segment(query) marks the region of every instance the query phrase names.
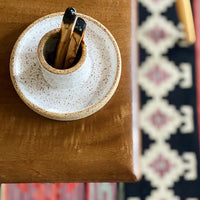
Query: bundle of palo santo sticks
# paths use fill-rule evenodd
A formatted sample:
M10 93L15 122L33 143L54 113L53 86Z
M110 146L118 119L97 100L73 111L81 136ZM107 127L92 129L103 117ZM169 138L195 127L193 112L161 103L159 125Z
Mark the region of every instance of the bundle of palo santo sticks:
M70 7L68 8L67 8L64 14L61 26L61 37L57 48L55 60L54 65L55 68L60 69L66 69L70 67L74 62L77 55L78 50L82 40L83 40L86 28L86 23L83 18L78 17L75 9L71 7Z

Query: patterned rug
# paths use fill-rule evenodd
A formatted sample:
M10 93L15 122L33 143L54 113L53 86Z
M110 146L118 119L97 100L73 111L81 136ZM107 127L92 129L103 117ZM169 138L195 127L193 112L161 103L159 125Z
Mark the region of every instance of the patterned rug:
M55 184L7 184L2 186L2 200L89 200L192 200L200 200L200 180L198 179L200 171L199 162L198 132L197 127L196 97L195 76L195 67L194 46L188 46L183 42L184 34L178 22L174 6L174 0L139 0L139 14L138 40L140 47L139 83L141 90L141 102L140 125L143 135L143 148L142 165L143 177L141 181L137 183L118 183L89 183L85 184L81 183ZM194 0L195 5L200 5L199 0ZM199 91L199 114L200 112L200 89ZM200 78L200 64L199 66L199 76ZM197 78L197 83L200 83ZM195 10L200 11L196 8Z
M200 200L200 180L198 179L199 171L199 160L198 137L197 123L196 102L194 47L185 45L182 40L184 35L180 25L178 23L173 0L139 0L140 24L138 32L138 36L140 47L140 55L139 82L141 89L141 96L142 103L140 124L143 134L143 155L142 159L143 177L141 181L135 184L125 184L125 197L129 200Z

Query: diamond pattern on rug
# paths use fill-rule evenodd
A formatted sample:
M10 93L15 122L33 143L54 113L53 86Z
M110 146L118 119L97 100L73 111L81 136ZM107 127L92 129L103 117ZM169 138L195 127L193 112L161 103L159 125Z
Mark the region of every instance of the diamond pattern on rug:
M177 129L181 124L182 123L181 116L179 112L173 105L169 105L167 101L166 100L158 99L152 99L154 100L149 100L146 105L144 105L140 113L140 124L141 128L145 131L146 135L147 133L151 139L159 141L160 140L164 140L169 139L170 135L172 134L176 134Z
M190 67L192 66L186 64L181 66L180 71L177 67L174 62L169 61L166 57L155 57L151 56L153 57L148 57L145 62L142 63L139 72L139 83L142 88L146 93L148 96L156 98L161 96L163 97L167 96L169 92L174 90L176 85L180 83L183 86L187 87L187 85L191 86L191 82L192 76Z
M139 0L150 12L157 13L165 12L166 11L168 7L172 6L175 0Z
M167 20L164 16L158 15L152 15L139 27L138 32L138 40L141 45L149 54L157 56L162 54L167 53L168 49L173 47L176 42L180 37L181 34L179 30L174 26L172 22Z
M173 191L168 190L164 189L160 189L158 190L154 190L151 192L151 196L150 196L145 199L150 200L180 200L180 197L175 196L173 192Z
M150 150L146 151L143 158L143 169L144 175L147 179L151 181L152 186L157 187L172 187L174 182L177 181L182 174L184 169L182 165L182 161L178 155L177 152L171 151L170 150L170 149L166 144L162 143L163 144L155 144L151 146Z

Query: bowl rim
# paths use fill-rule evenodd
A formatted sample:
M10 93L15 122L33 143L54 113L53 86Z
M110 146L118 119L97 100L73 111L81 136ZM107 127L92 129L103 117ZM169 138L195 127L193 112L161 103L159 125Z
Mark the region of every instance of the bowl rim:
M46 33L41 39L38 45L37 51L37 55L40 63L45 69L51 73L60 75L64 75L69 74L76 71L77 70L83 65L86 59L87 53L87 47L84 41L81 41L82 53L80 58L78 62L73 67L66 69L57 69L48 64L44 56L43 50L46 43L49 38L54 35L60 32L60 28L56 28L58 29L54 29Z
M28 26L21 34L17 40L13 48L10 59L10 76L14 87L19 96L24 102L28 107L37 113L47 118L62 121L69 121L84 118L91 115L99 110L110 100L117 88L121 75L121 56L119 48L115 39L108 29L103 25L99 22L91 17L83 14L78 13L77 16L81 17L93 22L94 23L106 32L113 44L116 52L117 58L117 70L115 78L113 84L105 96L101 99L95 104L82 110L71 113L59 113L48 111L44 109L37 106L24 96L24 95L20 89L14 75L14 60L16 53L17 48L20 42L26 33L33 27L37 24L46 19L64 15L64 12L56 12L58 13L53 13L40 18Z

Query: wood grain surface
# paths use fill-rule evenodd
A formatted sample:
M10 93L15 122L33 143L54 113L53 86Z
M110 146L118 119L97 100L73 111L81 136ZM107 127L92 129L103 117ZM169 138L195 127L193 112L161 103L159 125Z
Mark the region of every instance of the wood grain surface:
M136 80L137 68L137 56L135 36L136 20L136 0L74 0L73 2L68 0L0 0L0 61L1 65L0 70L0 183L9 183L54 182L123 182L132 182L137 181L140 176L139 165L140 143L140 139L137 120L138 114L138 96ZM120 48L122 59L122 74L119 86L115 94L105 107L95 114L84 119L70 122L60 122L47 119L36 114L25 105L18 96L13 87L9 75L9 60L12 49L15 42L24 29L31 23L42 16L52 13L63 11L69 6L74 6L78 12L88 15L96 19L106 26L111 32L115 38Z

